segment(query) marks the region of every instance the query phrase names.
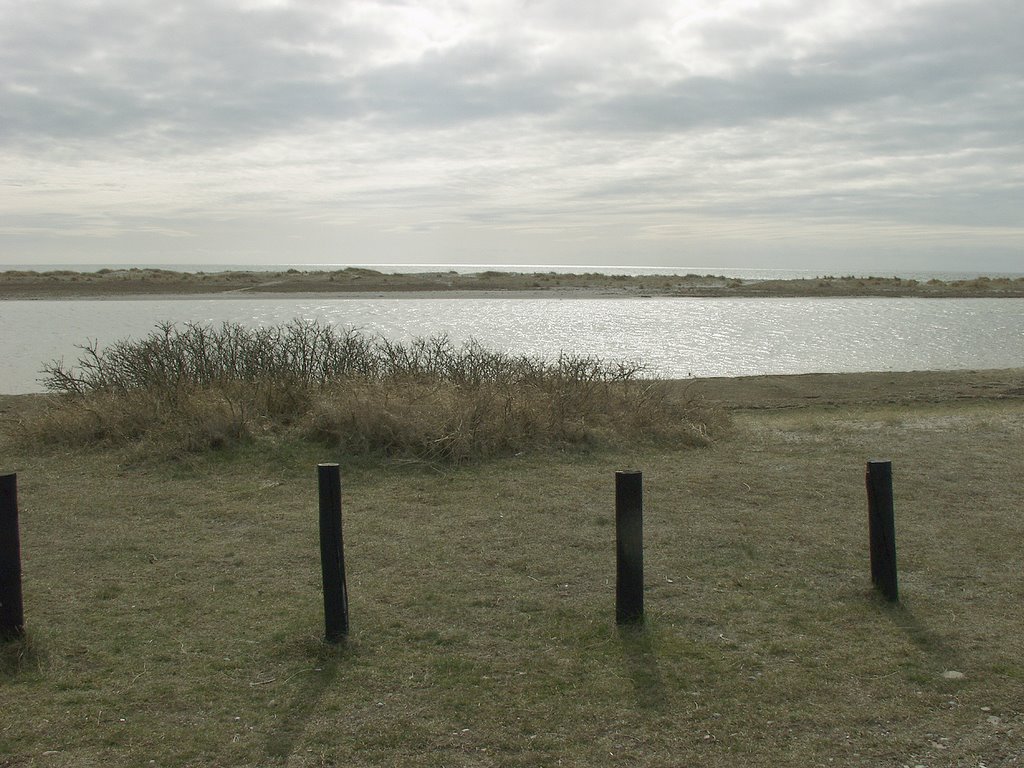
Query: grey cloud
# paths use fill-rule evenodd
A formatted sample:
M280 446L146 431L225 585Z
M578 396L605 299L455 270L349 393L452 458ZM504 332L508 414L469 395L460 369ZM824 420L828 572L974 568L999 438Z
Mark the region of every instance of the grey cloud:
M666 84L654 83L639 85L634 91L618 95L602 102L584 106L573 118L573 128L607 131L677 132L708 126L729 126L756 120L785 118L803 114L820 114L836 107L865 98L865 85L846 72L822 76L800 76L783 67L767 68L735 78L699 76L691 77Z
M587 32L595 32L607 37L609 33L618 34L641 25L658 23L667 24L669 5L660 0L634 0L626 4L618 0L591 0L583 10L578 0L524 0L522 4L523 18L545 28L566 29Z
M918 108L929 108L928 120L963 120L963 102L1011 110L1014 122L1019 125L1024 111L1020 101L1009 101L1005 88L1019 89L1020 79L1007 73L1024 72L1024 54L1019 43L1024 15L1010 2L998 1L984 4L957 2L925 7L915 15L907 15L872 39L858 40L803 58L779 56L727 77L686 77L667 82L632 83L630 90L583 106L573 122L576 128L596 127L601 130L684 131L703 126L728 126L754 121L803 117L819 119L841 110L880 104L895 112ZM771 34L744 21L710 24L705 31L712 42L749 43ZM984 112L977 113L977 120L984 120ZM942 109L959 110L945 115Z
M344 3L302 3L249 12L226 0L189 0L177 3L0 0L0 149L10 158L30 158L4 171L21 186L0 185L21 211L106 206L134 206L173 231L176 215L197 233L206 217L267 211L299 219L351 207L387 221L395 210L409 213L406 228L416 229L416 211L437 220L551 229L559 223L584 229L597 209L610 220L671 220L675 215L879 220L1018 228L1024 161L1024 55L1019 44L1024 18L1017 0L935 2L888 14L892 24L858 40L805 42L798 51L787 43L787 28L807 11L805 2L769 4L755 14L673 31L661 0L630 4L599 0L584 12L571 0L528 3L513 25L507 14L484 21L475 35L412 55L395 47L402 31L387 24L401 6L374 9L371 20L334 15ZM675 34L714 57L729 76L689 75L686 64L659 46ZM54 197L65 162L90 162L74 183L75 194ZM97 197L88 186L127 169L124 192ZM137 206L131 191L145 187L152 195ZM202 193L202 209L186 210L196 191ZM37 219L32 231L44 231L51 220ZM154 190L171 190L162 202ZM152 169L156 181L139 180Z
M488 46L468 45L428 55L417 61L385 67L369 73L359 81L363 107L380 122L399 125L450 126L469 121L510 118L519 115L550 115L562 109L566 99L566 84L581 76L570 69L534 68L528 60L515 52Z
M324 24L320 17L281 11L246 13L216 4L173 6L138 4L88 6L77 3L59 4L12 4L0 34L0 67L5 87L0 92L0 109L6 117L1 133L9 142L18 139L117 138L153 131L165 137L218 141L296 126L308 119L345 119L353 114L352 96L344 76L337 76L336 67L350 45L356 54L366 41L342 28ZM317 49L318 43L338 51L338 59Z
M526 114L554 114L572 97L571 86L594 77L593 65L574 62L569 54L537 58L531 49L531 31L500 30L500 38L429 52L418 59L374 66L363 61L363 54L389 43L387 32L365 26L347 27L322 15L283 11L243 12L220 3L189 3L167 7L140 3L86 5L70 2L14 5L0 28L0 70L7 87L0 89L0 109L6 116L0 135L6 142L79 139L157 140L161 141L213 143L302 128L309 123L369 119L379 128L439 127ZM609 22L616 17L615 4L607 4L598 16Z
M369 69L351 64L384 40L380 31L346 27L320 14L283 10L244 12L218 2L166 6L155 4L6 3L0 40L0 62L7 86L0 93L4 137L113 137L149 132L171 137L222 140L298 128L309 122L372 118L380 125L436 127L523 114L553 117L569 112L566 125L574 130L676 131L798 116L818 117L839 110L892 99L894 110L923 104L938 108L962 98L981 103L999 78L1024 67L1018 43L1022 15L1006 0L987 3L952 3L928 7L872 40L859 41L803 60L775 59L731 77L689 77L667 82L629 78L615 86L602 83L607 65L598 54L587 65L550 55L542 60L517 45L516 36L428 53L419 59ZM704 33L709 43L741 46L778 38L778 31L743 20L705 24ZM608 3L594 6L595 19L645 18L635 11L625 17ZM568 4L545 6L547 16L567 13ZM585 96L573 89L581 83L591 86Z

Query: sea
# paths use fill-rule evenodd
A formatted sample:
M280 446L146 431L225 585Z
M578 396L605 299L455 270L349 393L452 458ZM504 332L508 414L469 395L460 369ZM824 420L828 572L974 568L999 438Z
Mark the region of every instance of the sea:
M647 375L672 378L866 371L943 370L1024 367L1024 299L742 299L726 298L566 299L520 298L424 299L364 298L354 299L201 299L0 301L0 358L0 393L14 394L44 391L43 367L57 360L73 366L82 345L95 344L102 348L119 340L146 336L161 322L219 324L230 322L251 326L282 324L296 319L315 320L397 340L445 334L457 343L474 340L488 347L519 354L554 357L563 352L645 364Z
M73 367L84 345L104 346L152 333L160 322L271 326L298 320L317 321L402 341L445 334L456 343L472 341L506 352L555 358L562 352L644 364L647 376L675 378L840 372L984 369L1024 367L1024 299L808 298L500 298L399 298L383 295L340 298L310 297L208 297L0 301L0 394L45 392L45 367L57 361ZM622 267L621 274L716 274L747 279L761 279L818 276L798 270L644 269ZM415 265L420 271L501 269L492 265ZM244 268L237 265L176 265L177 271L212 271ZM331 269L334 265L272 265L260 269ZM614 273L614 267L561 267L561 271ZM412 272L414 265L367 265L380 271ZM86 271L81 265L32 265L35 270L70 268ZM507 271L532 272L532 266L507 265ZM955 273L921 273L916 279L938 277Z

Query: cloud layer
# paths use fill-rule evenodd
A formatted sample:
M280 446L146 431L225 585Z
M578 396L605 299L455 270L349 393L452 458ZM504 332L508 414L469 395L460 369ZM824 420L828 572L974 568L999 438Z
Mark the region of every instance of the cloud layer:
M505 263L772 266L846 268L1024 270L1024 52L1024 12L1016 0L874 2L870 0L663 3L571 2L289 2L0 0L0 258L4 263L95 261Z

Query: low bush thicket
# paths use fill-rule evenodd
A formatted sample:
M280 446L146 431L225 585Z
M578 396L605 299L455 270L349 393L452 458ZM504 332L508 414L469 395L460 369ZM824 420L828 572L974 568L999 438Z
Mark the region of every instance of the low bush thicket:
M172 450L198 450L221 447L265 436L297 436L324 441L348 453L396 455L432 461L456 462L547 447L667 439L695 445L705 443L720 417L714 410L680 396L668 383L643 379L643 366L564 354L552 360L488 350L473 341L457 347L445 335L402 343L317 323L295 321L276 327L249 328L239 325L161 324L145 339L120 341L105 349L86 344L75 367L57 361L45 367L43 385L59 395L50 409L26 425L26 434L40 441L73 444L141 442Z

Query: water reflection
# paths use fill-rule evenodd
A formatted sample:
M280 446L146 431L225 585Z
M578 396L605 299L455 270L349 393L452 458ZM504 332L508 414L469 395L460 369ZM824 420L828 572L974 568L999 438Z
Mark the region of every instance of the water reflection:
M0 301L0 354L6 364L0 369L0 393L39 391L37 377L42 364L57 358L77 359L75 345L95 338L102 346L126 336L143 336L159 321L238 322L248 325L280 324L296 318L317 319L399 339L447 332L456 342L474 338L484 345L508 351L551 356L562 350L614 360L644 360L656 376L723 376L834 371L904 370L1018 367L1024 365L1024 300L1014 299L542 299L296 299L204 299L101 301Z

